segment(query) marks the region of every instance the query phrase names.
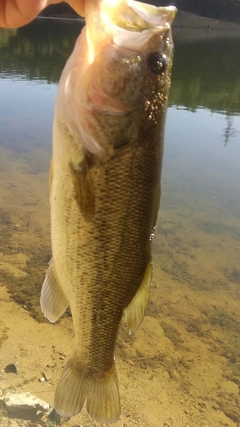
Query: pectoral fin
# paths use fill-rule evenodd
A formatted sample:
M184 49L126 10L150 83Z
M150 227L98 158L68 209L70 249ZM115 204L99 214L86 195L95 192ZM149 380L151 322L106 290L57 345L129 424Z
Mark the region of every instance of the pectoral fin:
M141 323L144 317L147 307L149 299L151 282L152 280L152 261L150 260L147 266L143 279L139 288L137 292L130 303L127 307L124 312L128 327L130 335L134 333Z
M43 314L47 317L50 322L53 323L65 312L67 308L69 303L66 297L63 292L58 280L57 275L55 271L53 260L51 260L42 288L41 292L40 303Z
M70 167L73 184L74 186L75 198L82 214L86 221L90 221L95 213L95 198L92 179L88 160L86 158L85 161L78 165L73 165L73 163L70 163Z

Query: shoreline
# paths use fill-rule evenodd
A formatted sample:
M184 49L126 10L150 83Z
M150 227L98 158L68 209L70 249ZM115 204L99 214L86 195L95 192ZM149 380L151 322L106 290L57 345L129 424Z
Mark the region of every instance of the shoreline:
M196 28L203 28L204 26L209 24L212 29L217 29L221 30L232 29L239 31L240 31L240 23L238 23L231 21L224 21L203 16L194 14L189 12L179 10L174 21L174 26L175 26L180 23L184 25L189 28L191 27Z
M215 38L233 38L240 37L240 23L229 21L224 21L216 19L205 17L181 10L179 10L173 23L172 28L173 32L173 36L175 40L177 39L186 41L191 38L191 41L212 39ZM49 20L73 22L77 22L84 25L85 20L83 17L77 16L65 16L56 14L47 16L41 15L37 16L36 20Z

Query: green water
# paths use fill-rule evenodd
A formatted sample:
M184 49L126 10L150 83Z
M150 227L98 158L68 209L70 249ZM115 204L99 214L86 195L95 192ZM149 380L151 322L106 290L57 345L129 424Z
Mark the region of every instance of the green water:
M212 358L212 364L220 368L219 381L225 379L240 387L240 317L239 313L240 293L240 107L240 39L202 34L199 40L184 37L183 33L175 30L175 55L166 128L164 163L163 167L161 208L153 247L154 277L148 316L156 318L176 350L172 355L162 356L161 362L171 377L192 392L198 373L197 368L191 367L191 360L201 355L203 363L208 358ZM46 268L51 255L48 191L48 175L51 153L51 127L58 79L65 62L69 56L81 27L81 23L39 20L24 28L12 31L0 30L0 260L0 280L17 303L24 306L38 322L45 322L39 307L39 296ZM230 392L209 391L206 384L206 392L233 423L240 423L240 401L239 392L232 396ZM204 368L199 361L199 369ZM209 382L214 381L210 374Z

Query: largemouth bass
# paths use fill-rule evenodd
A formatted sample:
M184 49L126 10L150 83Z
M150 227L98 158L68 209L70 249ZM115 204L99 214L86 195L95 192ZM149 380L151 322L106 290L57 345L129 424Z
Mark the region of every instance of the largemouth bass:
M114 351L120 323L124 313L130 334L134 332L143 319L148 302L152 275L151 245L159 207L161 166L162 162L164 127L172 63L173 47L170 27L176 12L174 7L156 7L129 0L87 2L85 13L86 24L66 65L61 76L56 104L53 132L53 149L50 182L52 258L42 289L41 306L44 314L52 322L56 321L70 304L76 338L73 353L67 361L55 394L55 409L61 416L69 417L81 411L85 399L88 413L97 421L107 423L114 422L120 417L120 404Z

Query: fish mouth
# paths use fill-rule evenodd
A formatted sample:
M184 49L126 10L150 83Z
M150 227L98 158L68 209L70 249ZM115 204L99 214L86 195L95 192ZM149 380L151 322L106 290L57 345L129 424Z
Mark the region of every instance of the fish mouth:
M173 6L163 7L157 7L150 4L143 3L135 0L102 0L100 13L101 17L101 20L108 32L112 25L133 32L140 32L157 27L162 27L167 24L170 26L176 14L177 9Z
M153 34L170 28L177 11L174 6L162 7L156 7L152 5L143 3L133 0L103 0L99 2L95 1L87 2L85 9L85 15L87 26L87 38L89 49L89 63L92 63L100 51L102 43L111 42L118 46L134 51L140 52L144 50L149 39Z

